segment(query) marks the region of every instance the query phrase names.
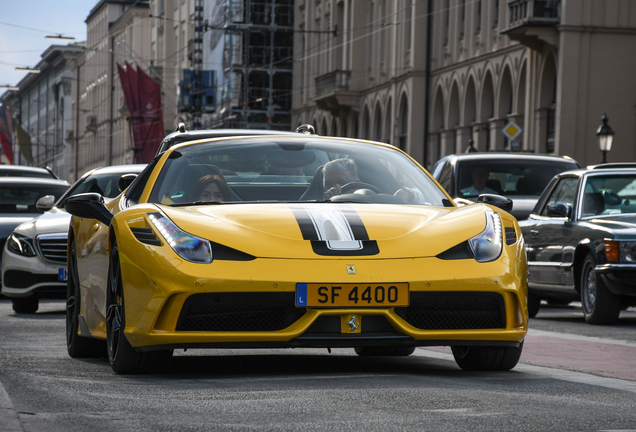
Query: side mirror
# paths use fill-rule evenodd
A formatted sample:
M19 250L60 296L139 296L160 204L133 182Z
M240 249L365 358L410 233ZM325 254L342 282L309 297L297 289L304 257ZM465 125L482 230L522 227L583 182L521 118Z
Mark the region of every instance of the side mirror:
M72 215L83 218L95 219L104 224L109 226L113 216L106 207L102 195L95 193L83 193L67 198L65 204L65 210Z
M489 204L499 208L508 212L512 211L513 205L513 201L503 196L494 194L480 194L476 202L480 203Z
M572 210L572 208L569 204L561 203L556 203L552 204L549 204L547 208L547 217L561 217L570 218Z
M130 173L129 174L125 174L121 176L118 180L118 187L120 191L121 192L122 192L137 178L138 174Z
M52 195L47 195L38 199L36 203L36 208L39 210L43 211L47 211L49 210L54 206L55 202L55 197Z

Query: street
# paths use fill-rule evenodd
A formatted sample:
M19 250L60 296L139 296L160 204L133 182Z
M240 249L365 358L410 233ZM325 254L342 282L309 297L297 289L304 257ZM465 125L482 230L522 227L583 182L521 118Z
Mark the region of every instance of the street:
M359 358L351 349L317 350L193 350L176 352L169 373L160 375L114 375L106 359L77 360L66 355L64 302L43 301L37 314L16 315L9 301L0 299L0 431L40 431L273 430L439 430L472 431L481 430L570 431L636 430L636 308L623 311L617 326L593 326L585 324L580 308L574 305L556 308L545 305L531 323L520 364L509 373L467 373L457 367L448 348L430 349L419 348L408 358Z

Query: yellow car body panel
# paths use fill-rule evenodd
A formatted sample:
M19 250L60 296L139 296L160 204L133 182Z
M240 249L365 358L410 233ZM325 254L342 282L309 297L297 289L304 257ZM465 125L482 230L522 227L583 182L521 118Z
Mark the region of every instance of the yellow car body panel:
M514 227L519 240L512 246L504 245L501 258L489 263L479 263L471 259L458 261L438 259L436 255L482 230L486 222L474 223L481 204L459 208L401 209L398 228L384 230L389 211L371 206L357 206L356 210L365 224L371 238L377 233L381 256L345 257L319 257L314 254L308 242L303 240L298 226L286 205L272 205L271 219L264 217L263 204L256 219L252 205L195 207L183 210L160 206L183 229L222 243L231 239L234 248L258 257L251 261L215 261L210 264L198 264L183 260L163 241L161 246L142 244L131 233L130 226L150 226L146 214L158 211L158 207L147 203L114 217L112 235L117 239L125 292L126 334L133 347L149 347L156 345L208 344L237 342L288 341L303 334L315 319L321 316L359 314L364 325L364 316L383 315L396 330L417 340L462 340L523 341L527 328L527 273L523 240L516 222L510 215L491 207L501 215L504 226ZM493 330L418 330L401 319L392 308L309 308L307 313L287 329L271 332L194 332L174 331L185 300L192 294L224 292L295 292L297 283L387 283L408 281L410 292L468 291L501 293L506 305L506 328ZM82 312L93 337L105 339L106 292L109 235L105 225L84 219L73 218L73 230L79 244L78 265L91 275L79 274L82 291ZM435 230L434 235L422 234L421 240L412 235L418 231ZM81 255L84 248L93 251L90 261ZM348 275L346 265L356 265L356 275ZM117 200L109 205L115 214L120 205ZM421 217L409 217L410 210ZM257 227L250 230L243 227L250 224ZM233 224L238 234L231 236Z

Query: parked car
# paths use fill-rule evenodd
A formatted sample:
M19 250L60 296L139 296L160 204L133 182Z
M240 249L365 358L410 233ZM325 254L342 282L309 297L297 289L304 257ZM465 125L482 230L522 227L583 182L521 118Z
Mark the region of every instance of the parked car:
M48 167L43 168L39 167L34 167L19 165L0 165L0 177L27 177L48 178L59 179L59 177Z
M459 204L466 204L476 200L480 193L500 194L513 200L513 205L511 213L519 220L526 219L534 207L541 193L555 174L565 171L580 168L579 164L574 160L566 156L558 156L527 154L501 153L466 153L446 156L438 161L433 168L432 172L433 176L455 200ZM475 189L472 181L480 178L484 180L485 189Z
M417 346L450 345L458 365L467 370L511 370L518 362L527 328L525 248L516 219L500 208L481 203L458 208L420 165L392 145L351 139L321 137L310 133L201 140L172 146L150 163L123 195L106 204L95 192L68 198L65 209L73 215L69 232L69 280L67 296L67 344L70 357L99 356L106 346L110 362L115 373L137 373L167 366L174 349L245 347L354 347L359 355L409 355Z
M536 316L542 300L566 303L580 299L586 322L593 324L608 324L616 322L623 307L636 304L636 164L607 164L584 169L561 173L553 179L540 198L528 220L520 222L527 249L529 276L529 295L528 304L530 316Z
M7 239L18 225L42 214L43 211L38 209L36 206L38 199L46 195L58 197L62 196L69 186L68 182L51 178L5 177L0 177L0 247L4 248ZM0 270L2 264L0 260Z
M71 215L64 210L65 201L69 197L80 193L91 192L98 192L108 201L121 193L118 183L125 174L130 176L123 179L125 187L147 165L123 165L96 169L88 172L63 194L48 194L40 198L36 204L39 210L45 212L15 227L2 251L2 293L12 299L14 312L23 313L33 313L37 311L40 298L65 298L67 281L67 245L68 231Z

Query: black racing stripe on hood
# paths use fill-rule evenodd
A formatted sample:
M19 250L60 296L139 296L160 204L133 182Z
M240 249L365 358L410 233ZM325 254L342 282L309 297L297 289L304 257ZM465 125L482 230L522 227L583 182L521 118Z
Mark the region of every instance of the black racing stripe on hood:
M351 205L340 205L339 207L349 224L356 240L366 241L370 240L368 234L364 225L360 217Z
M290 206L291 209L297 221L302 234L304 240L317 241L319 240L318 234L312 221L311 218L305 208L300 206Z

